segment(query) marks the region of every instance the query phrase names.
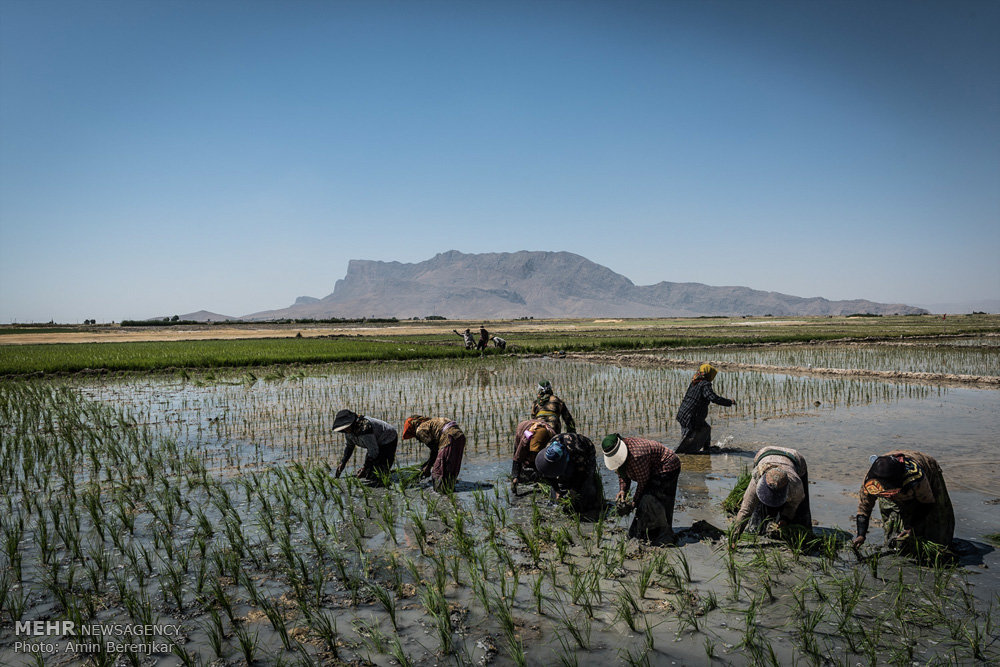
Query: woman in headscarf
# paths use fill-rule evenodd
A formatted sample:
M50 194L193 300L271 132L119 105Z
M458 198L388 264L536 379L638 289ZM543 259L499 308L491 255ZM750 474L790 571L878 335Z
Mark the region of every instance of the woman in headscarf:
M442 491L449 491L453 489L460 470L466 442L466 437L455 421L445 418L432 418L419 415L412 415L405 420L402 437L404 440L415 437L430 449L429 457L421 469L421 477L432 477L435 490Z
M723 406L736 406L735 401L717 395L712 388L712 383L718 371L708 363L703 363L693 377L682 402L677 412L676 419L682 427L682 439L676 450L677 453L697 453L708 450L711 443L711 427L706 421L710 402Z
M341 476L356 447L362 447L366 452L364 463L357 477L379 485L389 473L394 461L398 442L397 430L386 422L370 417L357 414L346 408L336 414L332 432L342 432L346 437L346 447L343 457L336 469L336 478Z
M532 406L531 419L541 419L552 425L557 433L561 432L561 422L565 424L566 432L576 433L575 422L564 402L558 397L554 395L551 383L547 380L543 380L538 383L537 396Z
M518 482L536 482L538 478L535 461L537 455L556 434L555 429L545 421L538 419L520 421L515 430L514 451L512 463L511 476L512 491L516 492Z
M538 474L544 481L552 486L552 495L555 500L566 499L571 509L589 519L596 519L604 504L603 485L597 470L595 445L583 435L566 433L555 436L545 449L536 455L535 464Z
M877 499L881 514L887 545L910 549L914 538L949 547L954 534L954 514L941 469L934 458L916 451L897 450L871 459L871 465L861 489L857 517L857 537L852 541L856 547L865 542L871 514Z
M776 528L782 528L789 524L798 526L812 533L812 523L808 492L808 473L805 458L795 449L779 447L766 447L755 454L753 471L734 523L735 536L739 536L747 528L754 530L765 527L772 519Z

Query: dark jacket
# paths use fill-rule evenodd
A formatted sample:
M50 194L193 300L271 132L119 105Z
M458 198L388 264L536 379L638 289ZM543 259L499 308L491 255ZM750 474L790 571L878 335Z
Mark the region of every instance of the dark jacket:
M733 400L716 395L710 382L703 379L691 383L677 412L676 419L685 430L701 427L707 425L706 419L710 402L723 406L733 406Z

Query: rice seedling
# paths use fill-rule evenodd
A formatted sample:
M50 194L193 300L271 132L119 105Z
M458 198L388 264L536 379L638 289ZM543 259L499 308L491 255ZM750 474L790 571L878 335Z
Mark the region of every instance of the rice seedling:
M208 637L209 643L216 657L220 659L224 657L225 634L222 620L217 610L213 609L209 609L209 621L204 623L202 627Z
M355 619L354 624L357 632L376 654L381 654L385 653L388 645L387 639L375 619L373 618L367 620Z
M394 630L398 630L396 611L396 601L392 594L381 585L376 582L367 584L367 588L369 592L385 610L389 617L391 623Z
M403 648L398 636L390 639L389 642L390 654L401 667L409 667L413 664L412 660L408 657Z
M440 650L446 654L454 653L455 645L453 635L454 629L452 625L449 606L442 590L434 586L423 586L420 592L420 597L429 617L433 620L438 637Z
M618 595L614 600L613 605L616 612L615 618L623 620L631 631L636 632L637 630L635 615L639 612L640 608L632 592L622 583Z
M248 665L252 665L255 661L259 643L259 632L255 631L252 633L245 627L241 625L234 627L234 633L237 639L242 654Z

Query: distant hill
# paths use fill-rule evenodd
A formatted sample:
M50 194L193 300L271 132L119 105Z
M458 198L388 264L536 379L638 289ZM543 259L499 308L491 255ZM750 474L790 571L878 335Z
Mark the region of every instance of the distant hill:
M452 250L416 264L351 259L346 276L336 282L334 292L323 298L300 297L288 308L255 313L242 318L252 320L288 318L365 317L422 317L433 314L455 319L476 318L492 319L530 316L538 318L579 317L666 317L714 315L844 315L856 313L889 314L922 314L925 310L902 304L883 304L864 300L832 301L819 297L806 298L742 287L718 287L695 283L662 282L647 286L636 286L631 280L581 256L567 252L532 252L467 254Z
M210 312L205 310L200 310L195 312L181 315L180 314L179 319L188 321L207 322L220 322L230 320L237 320L241 318Z

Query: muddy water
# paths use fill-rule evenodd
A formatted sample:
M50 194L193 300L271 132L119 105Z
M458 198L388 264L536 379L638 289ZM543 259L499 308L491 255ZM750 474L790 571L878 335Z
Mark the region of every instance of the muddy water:
M510 429L528 415L536 379L549 378L575 415L579 431L598 441L608 431L654 438L674 447L681 434L673 416L690 378L687 370L633 368L545 359L448 362L429 365L387 365L329 368L327 374L290 380L284 376L248 381L240 375L203 382L169 380L116 382L84 388L90 396L130 407L170 436L206 453L219 466L265 466L301 458L339 459L343 444L328 432L334 411L344 405L398 425L411 412L455 417L469 437L463 479L486 482L505 478L509 472ZM721 374L714 384L718 393L738 400L737 408L712 407L713 439L726 453L683 457L678 519L722 521L716 508L742 467L750 464L754 450L770 445L794 447L808 459L812 484L824 489L823 504L814 515L825 525L848 527L869 456L898 448L919 450L934 456L942 466L958 512L975 519L969 524L959 520L958 534L975 539L1000 527L995 506L984 504L1000 495L1000 391L741 372ZM423 460L427 451L414 441L402 442L396 459L402 466ZM602 468L608 498L617 492L616 477Z

